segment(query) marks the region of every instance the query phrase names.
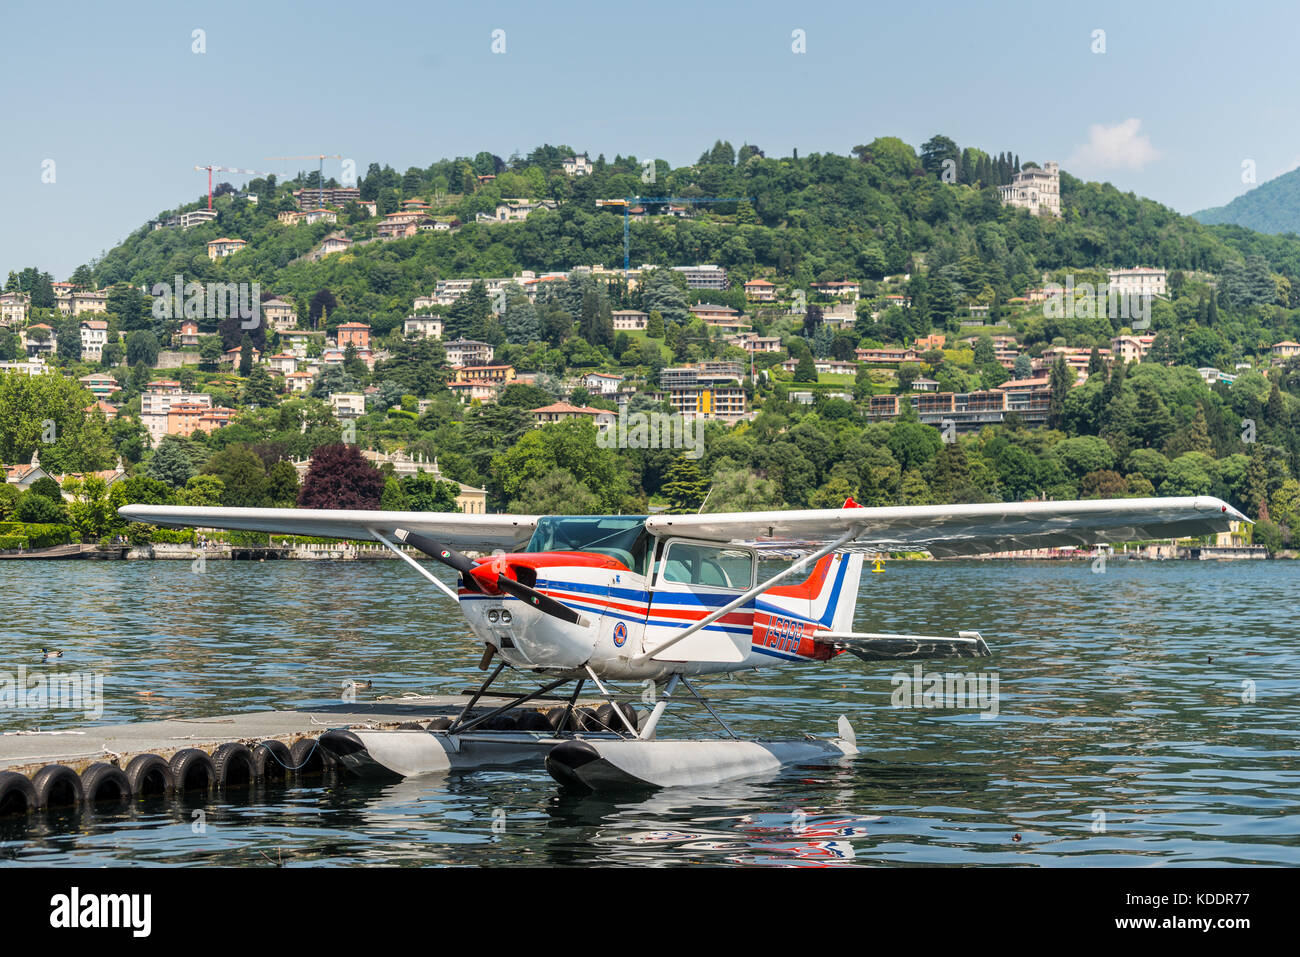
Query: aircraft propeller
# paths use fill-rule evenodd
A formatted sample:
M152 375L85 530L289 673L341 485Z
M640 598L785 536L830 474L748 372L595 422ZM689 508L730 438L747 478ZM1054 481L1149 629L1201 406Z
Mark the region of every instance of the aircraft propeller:
M580 614L557 600L507 575L504 569L494 567L493 563L476 563L466 555L419 533L396 529L395 536L400 540L418 549L438 561L457 571L471 586L487 594L504 592L522 600L546 614L572 624L578 624L584 621Z

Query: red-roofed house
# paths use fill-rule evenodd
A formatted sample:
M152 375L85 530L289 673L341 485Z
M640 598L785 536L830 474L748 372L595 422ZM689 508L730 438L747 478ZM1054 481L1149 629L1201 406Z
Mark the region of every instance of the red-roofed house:
M207 242L207 251L210 259L215 260L228 256L240 251L248 245L247 240L223 238Z
M561 401L550 405L531 410L537 427L573 418L587 418L595 424L600 431L604 431L613 425L616 419L615 413L590 407L580 407Z
M364 323L356 322L348 322L338 326L336 332L338 348L346 349L347 345L352 344L358 351L370 348L370 326Z

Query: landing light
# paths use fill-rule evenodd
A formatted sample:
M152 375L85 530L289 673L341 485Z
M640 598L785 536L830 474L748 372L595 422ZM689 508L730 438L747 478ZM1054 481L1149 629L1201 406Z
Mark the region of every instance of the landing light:
M489 622L496 623L499 619L500 615L499 610L493 609L488 611L487 615Z
M506 624L511 623L512 617L511 613L507 610L502 610L500 613L500 618L501 622Z

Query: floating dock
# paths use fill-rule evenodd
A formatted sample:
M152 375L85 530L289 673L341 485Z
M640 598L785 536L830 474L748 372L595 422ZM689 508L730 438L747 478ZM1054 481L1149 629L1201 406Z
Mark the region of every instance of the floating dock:
M0 816L92 803L126 803L138 797L200 790L205 792L244 787L271 780L314 777L339 770L336 761L316 743L322 734L333 729L369 731L445 729L470 701L470 695L433 695L333 704L295 710L270 710L191 718L179 718L51 731L11 731L0 733ZM514 700L510 697L484 695L475 702L470 716L483 715ZM546 695L534 699L535 707L568 710L569 698ZM593 702L576 701L570 719L582 723Z
M47 732L7 732L0 735L0 771L14 771L30 775L47 764L63 764L80 773L93 762L125 764L139 754L156 754L168 759L181 749L196 748L211 752L223 744L235 741L251 748L267 740L277 740L290 746L305 737L315 738L328 729L355 726L391 729L405 723L424 723L440 717L455 718L469 700L466 695L414 697L329 705L311 709L279 711L269 710L188 719L178 718ZM508 698L483 697L476 707L476 712L507 703Z

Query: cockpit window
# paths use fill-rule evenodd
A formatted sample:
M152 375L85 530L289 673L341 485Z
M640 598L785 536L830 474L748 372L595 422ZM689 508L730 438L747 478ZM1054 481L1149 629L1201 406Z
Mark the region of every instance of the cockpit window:
M709 545L685 542L671 542L660 568L660 582L741 590L752 587L754 570L754 554L748 549L735 546Z
M525 551L530 552L561 551L576 551L593 552L613 557L635 572L644 575L649 537L644 526L646 516L581 516L577 517L542 517L539 521Z

